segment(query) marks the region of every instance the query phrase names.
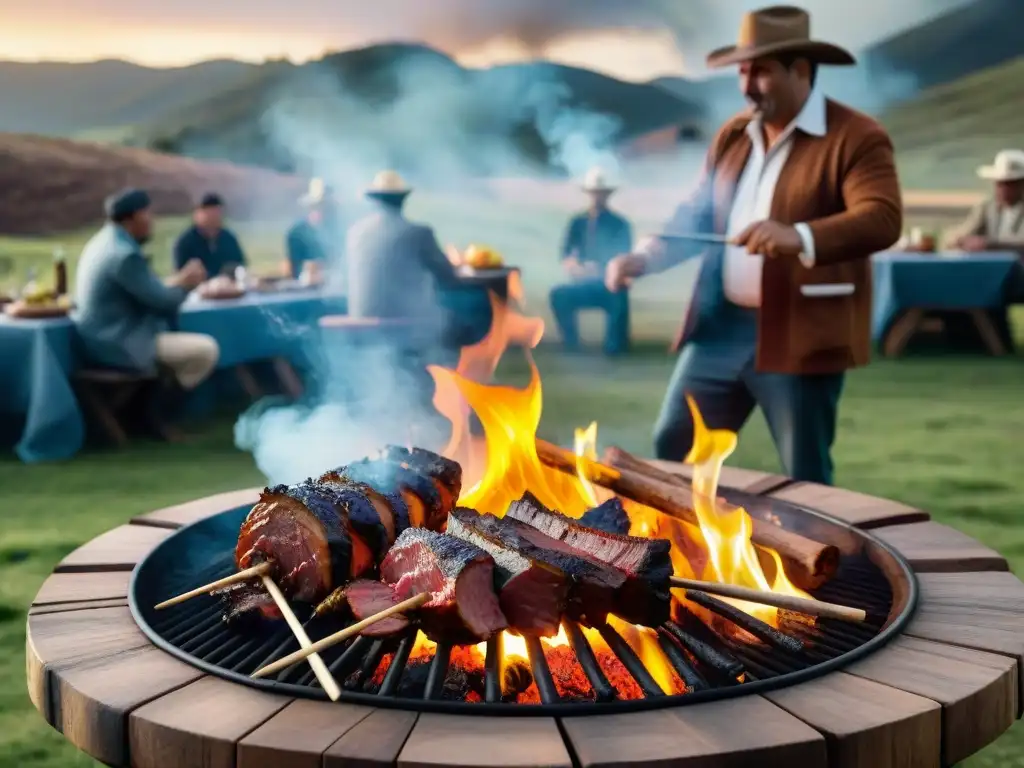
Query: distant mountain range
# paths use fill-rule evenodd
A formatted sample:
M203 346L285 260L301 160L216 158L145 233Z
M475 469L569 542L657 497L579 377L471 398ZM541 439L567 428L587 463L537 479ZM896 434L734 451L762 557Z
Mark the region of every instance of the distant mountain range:
M578 168L624 140L666 127L692 125L708 129L741 104L733 77L696 81L671 76L648 83L627 83L592 71L544 62L466 69L439 51L420 45L386 44L338 53L301 66L277 60L256 66L226 59L173 69L152 69L117 60L85 64L0 64L0 130L99 140L304 173L321 172L325 166L339 172L391 165L437 177L445 171L502 171L522 163ZM1000 64L1024 53L1019 31L1024 21L1022 0L977 0L970 4L875 45L861 53L852 97L842 88L835 94L864 108L878 110L921 89L955 81L979 69Z
M437 176L446 171L496 172L520 164L572 166L588 162L584 155L612 148L616 143L667 125L704 120L703 105L652 84L628 83L588 70L541 62L476 69L464 68L440 52L421 45L388 44L333 54L306 66L273 66L225 91L139 127L134 140L144 145L198 157L213 157L301 172L322 172L325 165L341 170L386 165Z

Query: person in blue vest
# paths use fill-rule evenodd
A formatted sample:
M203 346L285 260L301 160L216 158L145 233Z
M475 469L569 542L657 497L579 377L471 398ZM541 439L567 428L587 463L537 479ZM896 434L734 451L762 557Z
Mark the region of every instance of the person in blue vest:
M307 262L313 262L321 272L329 266L340 273L345 269L341 261L343 241L335 195L322 179L315 178L310 181L308 192L299 200L305 211L304 216L291 227L286 236L287 267L292 278L299 279Z
M550 305L567 351L577 351L580 347L578 316L581 309L600 309L608 316L603 348L606 355L615 355L627 352L629 345L629 300L627 291L610 292L604 284L605 267L613 258L632 249L632 227L625 218L609 209L608 202L615 189L601 169L593 168L585 177L583 188L590 198L589 209L571 218L565 235L561 253L562 265L570 281L555 287L550 294Z
M224 201L217 193L204 194L193 213L193 224L181 234L175 243L173 250L174 269L180 270L191 260L197 260L203 264L208 275L212 277L220 275L233 276L237 267L246 265L246 258L237 237L224 226Z

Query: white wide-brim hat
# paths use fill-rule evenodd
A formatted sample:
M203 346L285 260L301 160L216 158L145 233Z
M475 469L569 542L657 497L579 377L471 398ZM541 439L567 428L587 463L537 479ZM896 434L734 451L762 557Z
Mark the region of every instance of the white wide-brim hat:
M582 184L582 189L587 192L609 192L613 191L617 188L608 178L607 174L600 168L592 168L587 172Z
M329 190L326 184L322 178L314 178L310 180L307 191L300 199L300 204L308 206L317 205L324 202L329 197Z
M385 170L377 173L372 182L365 192L372 195L396 195L405 194L411 191L411 188L404 179L398 172L391 170Z
M992 165L981 166L976 170L979 177L993 181L1017 181L1024 180L1024 151L1018 150L1002 150L996 156Z

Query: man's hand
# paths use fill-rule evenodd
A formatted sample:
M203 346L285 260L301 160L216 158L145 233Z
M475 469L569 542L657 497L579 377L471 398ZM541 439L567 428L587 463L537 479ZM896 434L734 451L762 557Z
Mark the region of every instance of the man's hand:
M644 272L646 262L643 256L635 254L622 254L609 261L606 268L605 277L606 288L611 292L618 292L630 285L636 277L641 276Z
M170 281L173 285L190 290L197 287L207 279L207 272L204 266L200 260L193 258L188 261L178 272L173 275Z
M745 247L749 254L758 254L772 258L779 257L798 257L804 249L803 242L797 230L792 226L782 224L774 221L764 220L750 225L732 241L736 245Z
M989 245L987 238L981 235L972 235L959 238L956 242L956 246L964 251L977 252L988 250Z

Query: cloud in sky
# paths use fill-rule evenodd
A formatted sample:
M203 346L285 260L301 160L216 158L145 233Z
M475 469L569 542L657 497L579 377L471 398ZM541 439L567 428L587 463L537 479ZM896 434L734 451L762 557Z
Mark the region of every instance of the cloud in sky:
M477 63L530 56L545 56L612 71L648 71L646 75L700 68L706 52L733 39L741 12L765 5L765 0L373 0L216 0L93 0L87 4L74 0L38 0L4 9L0 40L0 57L78 59L118 56L159 64L180 63L221 55L257 59L275 55L307 60L325 51L390 39L420 39ZM968 0L860 0L853 14L849 5L831 0L805 0L802 5L812 12L813 34L856 48L947 9L964 4ZM631 34L611 37L608 30L625 30ZM63 27L54 28L53 19L62 19ZM1 5L13 5L12 0L0 0Z

